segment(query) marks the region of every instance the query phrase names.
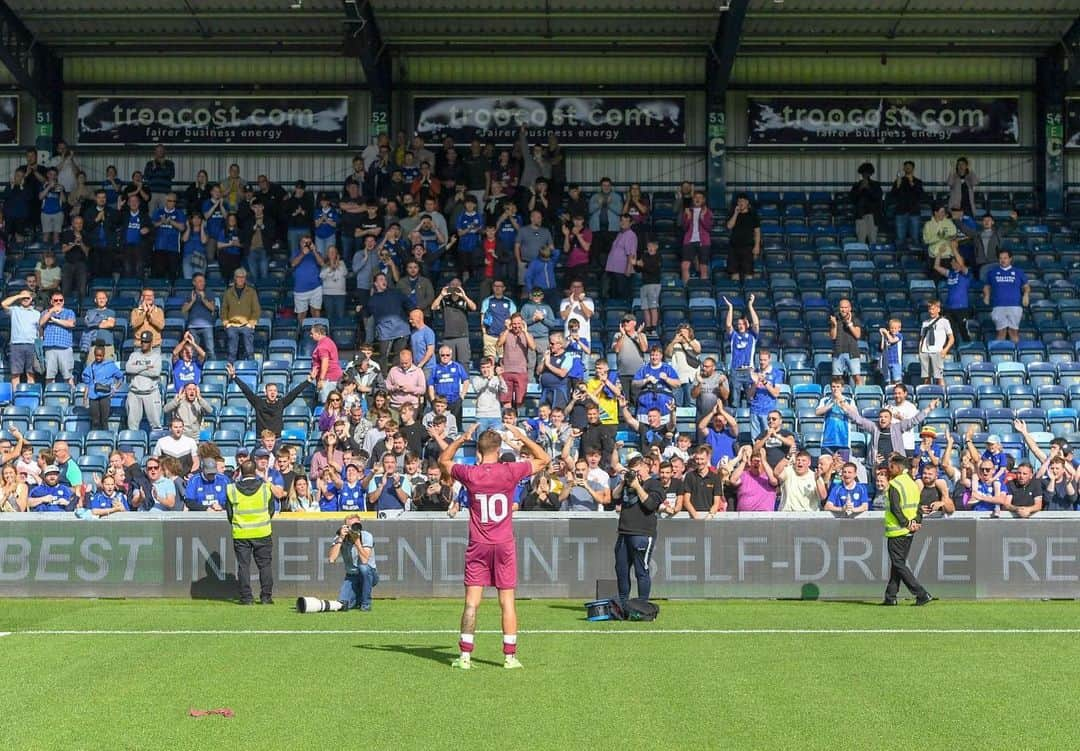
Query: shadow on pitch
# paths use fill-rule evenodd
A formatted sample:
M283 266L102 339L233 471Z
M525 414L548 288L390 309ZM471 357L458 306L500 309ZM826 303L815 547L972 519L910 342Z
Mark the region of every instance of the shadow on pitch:
M581 617L576 620L586 620L585 611L583 605L553 604L545 606L549 609L571 611L580 615Z
M358 649L395 653L432 661L448 668L453 659L459 655L458 651L450 647L435 647L427 646L394 644L390 645L360 644L354 646ZM475 664L486 665L502 668L502 664L494 661L479 659L474 656L471 661Z
M204 563L205 576L192 582L190 589L190 598L197 600L212 600L235 601L238 593L238 580L234 574L223 571L223 564L220 554L214 551Z

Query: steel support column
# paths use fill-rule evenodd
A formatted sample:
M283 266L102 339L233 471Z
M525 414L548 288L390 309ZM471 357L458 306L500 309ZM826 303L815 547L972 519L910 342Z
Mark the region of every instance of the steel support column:
M732 0L721 14L715 38L707 51L706 82L707 151L706 155L708 204L715 209L726 212L726 201L725 156L727 131L726 116L726 94L740 39L749 0Z
M371 112L368 133L369 140L381 134L389 133L391 124L392 74L391 57L381 36L376 20L371 0L344 0L344 9L346 17L346 38L344 47L346 54L355 55L361 63L371 95Z
M51 153L55 134L62 134L62 62L44 45L40 44L22 21L6 2L0 0L0 61L10 72L20 88L29 93L35 103L35 145L38 150Z

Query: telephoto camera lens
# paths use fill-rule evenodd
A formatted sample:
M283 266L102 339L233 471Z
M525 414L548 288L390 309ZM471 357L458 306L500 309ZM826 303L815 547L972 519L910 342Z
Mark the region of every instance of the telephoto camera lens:
M362 524L359 522L355 522L350 525L350 529L351 533L355 534L359 534L362 530Z

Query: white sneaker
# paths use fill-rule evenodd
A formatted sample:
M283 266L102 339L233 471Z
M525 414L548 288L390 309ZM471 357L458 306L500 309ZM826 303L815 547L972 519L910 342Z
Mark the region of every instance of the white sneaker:
M524 667L517 658L516 655L506 655L504 661L504 669L520 669Z
M452 668L463 670L472 670L471 660L469 659L459 657L452 662Z

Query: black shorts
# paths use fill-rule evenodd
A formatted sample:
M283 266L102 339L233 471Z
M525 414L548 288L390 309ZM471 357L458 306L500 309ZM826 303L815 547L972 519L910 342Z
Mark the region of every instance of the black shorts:
M680 254L680 261L685 262L703 264L707 265L710 260L711 250L710 246L704 246L699 242L693 242L682 246Z

